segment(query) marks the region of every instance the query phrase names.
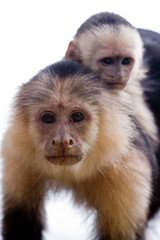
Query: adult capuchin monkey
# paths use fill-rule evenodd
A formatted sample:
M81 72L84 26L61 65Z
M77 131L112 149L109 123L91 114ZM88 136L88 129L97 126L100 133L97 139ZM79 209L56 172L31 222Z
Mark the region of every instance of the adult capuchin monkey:
M74 40L70 42L68 49L65 56L66 59L72 59L82 63L93 71L99 74L100 77L107 82L110 87L116 89L122 89L130 95L134 108L135 115L146 133L150 138L155 150L158 151L158 132L153 115L146 103L144 99L143 90L141 86L142 80L146 78L146 74L147 70L145 66L143 66L143 43L139 33L127 20L116 14L105 12L93 15L82 24L75 35Z
M43 206L45 194L52 180L56 189L72 189L75 199L79 203L85 203L88 208L97 209L96 230L96 235L92 237L101 240L142 240L144 236L144 231L148 220L152 215L155 208L156 201L157 163L150 142L135 117L132 102L130 104L130 96L124 91L109 88L106 83L79 63L67 60L52 65L43 70L30 81L22 86L17 94L13 107L13 114L10 120L10 126L4 138L2 146L2 155L4 160L3 189L3 228L2 232L3 240L41 240L43 227Z

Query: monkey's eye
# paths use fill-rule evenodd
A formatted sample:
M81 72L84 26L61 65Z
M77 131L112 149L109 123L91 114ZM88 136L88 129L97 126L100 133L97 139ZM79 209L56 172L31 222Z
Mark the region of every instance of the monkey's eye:
M84 117L83 113L79 112L74 112L71 116L70 118L70 122L79 122L83 120L84 118Z
M122 61L122 65L129 65L132 61L132 59L130 58L124 58Z
M115 63L114 62L113 58L107 57L104 58L99 61L104 65L107 65Z
M47 124L51 124L56 122L56 119L53 113L44 113L41 117L42 122Z

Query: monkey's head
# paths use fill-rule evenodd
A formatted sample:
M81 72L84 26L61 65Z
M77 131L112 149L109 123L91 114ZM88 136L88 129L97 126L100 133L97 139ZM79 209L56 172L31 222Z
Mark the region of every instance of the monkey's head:
M41 166L43 170L48 169L48 172L52 171L54 174L65 171L70 171L76 174L80 173L84 176L88 176L92 173L110 162L113 154L119 156L119 151L123 150L128 142L128 135L124 136L123 128L126 129L127 119L123 114L118 120L117 115L117 111L124 111L126 98L122 98L121 94L113 93L107 89L105 82L100 79L80 64L73 61L66 60L52 65L43 70L30 81L22 86L17 96L16 107L17 110L16 117L19 123L19 131L21 123L23 124L21 140L30 142L32 146L35 155L35 159L39 159L36 164ZM29 140L23 139L24 132L28 132ZM23 146L24 152L27 145L26 142ZM123 136L121 143L118 139ZM106 161L101 161L105 159L106 157ZM122 104L119 106L120 101ZM114 127L114 121L116 125Z
M143 46L142 41L138 32L132 25L123 18L115 14L106 12L94 15L81 25L76 34L74 40L70 42L65 58L67 59L70 58L76 61L79 61L92 70L98 73L102 79L106 81L111 87L118 89L122 89L126 86L127 82L133 79L138 76L139 70L142 66Z

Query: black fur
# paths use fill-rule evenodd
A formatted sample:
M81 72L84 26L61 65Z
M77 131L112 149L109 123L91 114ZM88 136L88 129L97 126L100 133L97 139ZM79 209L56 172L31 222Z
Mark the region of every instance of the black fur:
M53 64L47 67L46 70L47 71L49 70L54 75L58 75L61 79L62 80L67 77L72 76L79 74L83 76L88 74L95 75L92 72L81 64L75 61L69 60L65 60Z
M135 116L131 115L130 116L131 120L134 124L138 134L139 135L135 138L134 136L133 143L136 148L141 150L149 161L153 171L156 172L157 170L157 160L155 156L155 154L151 146L150 140L148 136L147 136L143 130L143 129L138 121Z
M117 25L124 25L133 28L133 27L127 20L120 16L116 14L107 12L101 12L103 13L99 13L92 16L83 23L77 31L77 32L76 36L86 31L86 30L90 30L93 26L98 27L102 26L103 25L114 25L114 28Z
M156 32L144 29L138 29L139 32L142 38L144 46L144 55L143 60L145 65L148 69L147 75L146 77L141 83L144 90L144 97L146 102L154 115L155 121L158 128L159 139L160 141L160 34ZM154 182L153 201L151 207L150 216L151 216L156 212L160 205L160 176L159 176L156 182L155 184ZM157 170L160 174L160 144L159 142L158 148L156 152L156 156L158 161L159 166L158 166Z
M154 115L156 124L157 124L159 132L159 140L160 138L160 34L152 31L141 29L139 29L139 32L143 40L145 52L144 53L144 63L145 65L148 69L147 77L142 81L142 86L144 90L144 96L146 101ZM160 144L156 154L158 158L160 164Z
M133 144L145 154L151 166L152 170L152 187L153 185L152 192L152 199L149 210L148 215L148 217L149 219L153 217L154 215L158 210L160 206L160 193L159 189L160 183L160 173L159 175L160 170L158 164L155 154L151 146L150 141L150 140L141 127L139 123L135 117L134 116L130 116L136 128L138 133L138 137L133 139Z
M42 232L43 226L41 222L38 210L32 209L27 210L26 207L16 207L14 208L10 208L6 210L4 214L2 234L3 240L41 240L42 238Z

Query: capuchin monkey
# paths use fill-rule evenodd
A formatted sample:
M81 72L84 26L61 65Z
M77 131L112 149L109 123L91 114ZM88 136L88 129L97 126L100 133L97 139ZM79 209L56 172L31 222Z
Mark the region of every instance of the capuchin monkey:
M3 227L2 232L3 240L41 240L44 226L43 207L46 193L52 181L56 189L72 189L75 201L79 204L84 203L88 209L95 209L97 213L96 220L96 232L92 239L107 240L144 240L144 231L148 220L158 208L157 202L157 162L149 140L136 118L130 96L127 92L111 88L101 79L78 62L68 60L56 63L43 70L20 88L15 99L9 128L5 135L2 146L2 155L4 160L3 189Z
M134 110L134 114L149 137L155 150L158 148L158 132L153 115L149 108L145 102L143 92L141 85L142 80L146 78L147 68L143 64L143 54L144 52L142 39L138 31L125 19L120 16L113 13L103 12L102 13L96 14L92 16L83 23L78 30L73 40L69 45L65 57L67 59L72 59L82 63L96 73L105 81L106 81L111 88L125 91L130 95Z

